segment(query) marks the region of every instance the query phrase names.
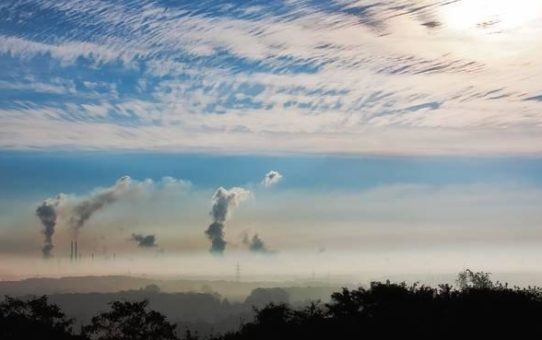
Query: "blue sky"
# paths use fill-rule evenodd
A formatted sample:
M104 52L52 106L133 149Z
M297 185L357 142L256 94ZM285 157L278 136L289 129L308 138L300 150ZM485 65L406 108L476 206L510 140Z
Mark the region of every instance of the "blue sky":
M373 253L399 249L407 259L410 251L449 251L452 259L442 267L453 268L500 247L518 255L528 253L542 256L533 246L541 238L542 170L542 83L542 2L527 0L205 1L4 0L0 5L0 265L3 256L39 256L43 237L34 209L41 201L62 192L67 195L58 212L64 215L56 234L57 253L62 255L72 232L64 225L73 206L115 189L120 176L131 176L127 197L95 214L79 237L90 248L116 247L129 254L148 255L125 240L131 232L154 234L166 254L208 254L208 241L203 232L209 223L213 192L219 187L241 187L252 193L237 203L227 226L227 239L233 252L246 252L242 235L258 234L276 254L332 252ZM268 189L260 183L269 170L280 171L283 180Z
M0 154L1 228L3 252L7 254L39 254L41 239L39 222L35 216L35 208L45 198L54 197L61 192L68 195L68 206L85 200L113 185L121 176L128 175L133 179L133 195L99 211L90 220L80 235L82 241L92 244L93 249L101 249L103 243L130 253L135 250L125 241L128 232L153 233L169 253L207 253L207 243L203 232L210 219L211 196L217 187L242 187L251 192L250 198L235 209L232 220L228 222L228 238L233 252L244 250L239 240L246 233L258 233L275 251L313 253L326 248L332 253L345 251L377 253L387 250L398 249L445 250L468 257L480 255L479 251L465 252L465 247L489 251L486 247L512 247L512 252L528 250L542 235L539 231L542 218L539 207L542 202L542 162L539 158L501 157L410 157L307 155L271 156L131 152L65 151L5 151ZM66 239L72 232L60 222L56 234L57 253L63 254ZM262 187L263 176L271 169L282 173L283 179L271 188ZM190 184L170 187L161 179L169 176Z
M542 185L542 161L537 158L414 157L325 156L321 155L293 156L219 155L203 154L70 152L11 152L0 152L0 190L10 197L23 197L28 194L52 196L59 191L84 194L96 187L108 185L125 174L140 180L148 178L156 180L166 176L170 176L187 180L201 188L211 189L221 186L228 187L260 183L262 175L272 168L286 175L280 187L299 190L332 190L357 191L381 186L405 183L409 184L438 185L485 183L489 184L510 183L538 186Z

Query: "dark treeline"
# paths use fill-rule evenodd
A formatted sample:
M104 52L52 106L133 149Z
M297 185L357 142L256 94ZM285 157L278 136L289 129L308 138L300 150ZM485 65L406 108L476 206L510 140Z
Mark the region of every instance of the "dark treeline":
M220 334L238 329L244 322L254 319L254 307L263 307L271 302L278 303L286 303L292 306L299 307L305 306L308 302L320 299L327 301L331 293L339 289L329 287L259 288L253 289L243 301L230 301L217 293L186 292L170 293L164 292L156 285L149 285L144 288L135 290L121 291L113 293L75 293L47 295L49 302L58 305L67 316L75 319L74 327L78 328L82 325L88 324L93 316L107 309L110 301L121 301L136 302L146 300L150 301L148 307L168 317L169 321L176 324L178 332L184 333L187 328L203 337L208 337L214 334ZM27 299L32 297L27 295L20 298Z
M209 339L213 340L278 339L339 339L384 338L472 338L476 337L483 338L509 336L513 338L542 335L540 324L542 317L542 290L535 287L522 288L491 281L488 274L481 272L475 273L468 270L459 275L456 288L446 283L435 288L417 284L373 282L369 287L351 290L345 289L332 295L329 303L314 302L302 308L297 309L285 303L271 303L263 307L255 307L254 319L240 326L239 330L217 336L199 337L197 333L189 330L177 332L178 328L162 314L149 308L147 301L116 301L111 303L108 310L94 315L88 324L76 329L73 320L68 319L57 305L51 303L44 297L23 300L6 297L0 305L0 339L53 339L140 340Z

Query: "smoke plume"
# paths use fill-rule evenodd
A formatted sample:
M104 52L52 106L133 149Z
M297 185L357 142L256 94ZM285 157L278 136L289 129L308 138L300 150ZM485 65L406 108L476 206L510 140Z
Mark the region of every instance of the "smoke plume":
M131 184L131 178L127 176L123 176L117 181L114 186L96 192L74 206L72 210L72 214L69 222L74 231L76 232L84 226L84 225L96 211L100 210L109 205L115 202L125 195L130 192Z
M224 223L212 222L209 226L205 233L208 237L211 242L211 246L210 251L216 254L222 254L224 251L226 246L226 242L224 239Z
M36 214L44 227L45 242L42 250L44 257L51 257L53 247L53 236L55 232L55 227L60 224L68 227L75 232L75 237L77 237L78 232L97 211L101 210L118 201L131 198L150 199L189 188L191 183L170 177L164 177L160 181L155 182L149 179L142 181L138 181L132 180L129 176L125 176L118 179L114 185L110 187L97 189L87 195L82 197L60 194L56 197L47 199L41 203L36 210Z
M36 215L40 220L44 228L42 232L44 236L44 244L42 248L42 253L45 258L49 258L52 257L52 251L54 247L53 240L53 236L55 232L55 227L57 223L58 215L58 207L62 204L64 197L61 193L56 197L47 199L41 203L36 210Z
M251 239L245 232L243 239L243 243L248 246L249 250L252 252L266 254L271 254L274 252L270 250L269 250L264 242L257 233Z
M155 247L157 246L156 241L155 235L147 235L137 234L133 233L132 236L131 240L137 242L138 246L138 247L145 248L150 248Z
M213 218L213 222L209 226L205 233L211 242L210 252L217 254L223 254L226 247L225 235L224 231L225 223L231 214L231 211L241 203L250 197L251 193L246 189L235 187L228 190L222 187L217 189L212 198L213 204L210 214Z
M267 188L268 188L279 182L283 177L278 171L272 170L267 173L262 181L262 184Z

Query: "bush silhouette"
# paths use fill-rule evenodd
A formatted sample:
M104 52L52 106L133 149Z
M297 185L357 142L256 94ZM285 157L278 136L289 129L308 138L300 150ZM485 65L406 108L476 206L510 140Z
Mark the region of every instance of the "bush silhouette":
M72 327L73 321L66 318L58 306L49 303L46 296L24 300L5 297L4 301L0 303L0 339L5 340L40 339L53 339L57 340L72 339L80 338L72 334Z
M483 338L509 336L513 338L521 338L529 335L542 336L542 328L538 326L542 313L542 294L539 288L510 288L505 284L491 282L489 273L466 271L459 274L458 280L459 290L449 285L441 285L435 288L417 284L372 282L369 288L345 289L332 295L330 303L325 305L313 304L302 310L294 310L286 304L272 304L258 310L254 321L243 326L239 331L216 338L223 340L260 339L311 339L412 338L422 339L435 338Z
M245 300L247 304L258 307L264 306L270 303L289 303L289 295L284 289L280 288L255 288Z
M111 303L111 311L101 313L93 317L90 325L83 327L83 334L90 339L103 340L177 340L175 333L176 326L168 322L165 316L155 311L147 311L148 300L138 302L122 302L118 301Z
M237 331L213 338L217 340L335 339L351 339L374 338L385 339L408 338L424 339L445 338L516 338L538 337L542 335L542 328L539 324L542 314L542 289L534 287L521 288L491 281L490 273L466 271L459 274L456 289L446 283L435 288L417 284L372 282L369 287L350 290L345 288L332 294L330 302L326 304L314 302L302 309L294 309L286 303L272 303L262 307L255 307L254 321L245 324ZM88 326L82 327L82 335L73 335L72 330L72 320L67 319L58 306L49 304L46 297L23 300L6 297L0 305L0 340L37 339L134 340L176 340L175 325L168 322L164 315L148 309L148 301L132 302L117 301L110 304L112 310L95 315ZM199 337L186 330L184 339L195 340Z
M494 287L495 285L490 278L490 273L480 272L474 272L467 268L465 271L459 273L456 282L459 287L459 289L464 290L469 288L482 289L489 289Z

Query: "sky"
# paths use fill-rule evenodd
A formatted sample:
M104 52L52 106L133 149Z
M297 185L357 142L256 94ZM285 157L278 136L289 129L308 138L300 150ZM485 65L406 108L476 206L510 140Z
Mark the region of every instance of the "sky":
M542 85L542 1L512 0L220 1L183 1L3 0L0 7L0 278L74 273L68 262L71 240L78 239L85 257L146 260L141 272L161 273L153 263L164 261L201 264L184 266L192 272L224 272L219 261L247 261L257 273L308 273L323 265L321 272L386 274L400 272L456 272L470 266L496 271L535 271L542 255L537 246L542 237ZM35 210L45 201L57 215L49 242ZM100 266L85 266L86 273L116 272L132 265L107 267L100 262ZM210 241L226 244L223 254L210 253ZM44 242L52 243L48 261L42 259ZM220 233L211 235L213 221L219 224Z

